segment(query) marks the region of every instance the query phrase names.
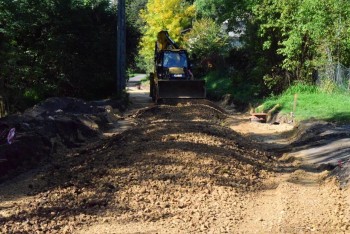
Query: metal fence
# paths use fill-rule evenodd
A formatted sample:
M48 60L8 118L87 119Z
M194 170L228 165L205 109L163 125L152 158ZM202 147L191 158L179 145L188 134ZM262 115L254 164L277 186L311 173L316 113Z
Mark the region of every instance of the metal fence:
M320 86L321 86L326 83L331 83L342 89L350 90L350 69L339 63L331 63L327 65L318 69L317 81L315 82Z

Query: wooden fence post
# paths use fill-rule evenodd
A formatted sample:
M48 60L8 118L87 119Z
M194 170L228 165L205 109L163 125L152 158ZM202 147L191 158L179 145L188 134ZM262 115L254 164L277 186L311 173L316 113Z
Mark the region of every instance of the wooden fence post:
M4 98L1 96L0 97L0 118L5 117L6 113L5 104Z

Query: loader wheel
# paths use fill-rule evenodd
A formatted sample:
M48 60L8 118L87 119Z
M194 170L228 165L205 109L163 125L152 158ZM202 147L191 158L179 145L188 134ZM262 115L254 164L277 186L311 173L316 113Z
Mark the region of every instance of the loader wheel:
M163 103L163 100L159 98L158 99L157 98L155 102L158 106L159 105Z

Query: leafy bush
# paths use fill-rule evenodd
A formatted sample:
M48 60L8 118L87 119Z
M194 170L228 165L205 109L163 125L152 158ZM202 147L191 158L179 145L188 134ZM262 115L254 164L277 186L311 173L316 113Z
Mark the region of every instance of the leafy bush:
M209 70L223 64L224 60L223 58L228 55L229 46L228 41L228 37L227 33L222 30L221 26L217 24L214 20L205 18L194 22L193 27L190 32L185 35L185 43L190 53L196 62L200 64L202 69L206 69Z
M212 71L207 74L207 75L203 77L206 82L207 95L210 99L219 100L223 95L231 93L232 89L232 80L226 75L228 74L224 72L219 70L215 70L217 71Z
M25 103L32 103L51 96L69 96L89 99L104 98L113 95L115 83L115 70L116 58L115 54L116 18L115 11L108 0L74 1L65 0L61 1L45 0L20 0L16 1L4 0L0 2L0 20L1 24L0 35L0 93L7 99L12 111L21 110L27 107Z
M234 100L234 103L240 108L244 108L249 104L247 103L256 102L259 98L259 94L261 87L256 84L252 84L248 82L236 82L236 79L233 78L233 74L228 72L225 70L215 70L210 72L204 76L204 80L206 81L207 97L213 100L220 100L223 96L227 94L231 94Z
M320 90L326 93L330 93L329 94L336 92L338 90L338 86L337 85L332 79L324 78L325 79L321 79L320 83L319 87L320 85Z

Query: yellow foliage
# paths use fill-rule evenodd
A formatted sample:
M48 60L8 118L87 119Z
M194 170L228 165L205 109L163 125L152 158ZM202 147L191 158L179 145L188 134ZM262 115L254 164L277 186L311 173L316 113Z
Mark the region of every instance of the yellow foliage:
M177 42L181 42L181 31L186 28L190 27L193 18L195 14L195 7L187 3L183 0L149 0L146 6L146 9L141 11L140 16L146 23L146 25L142 33L143 33L140 44L140 55L148 64L152 64L154 53L154 47L158 32L163 30L167 30L172 39Z

